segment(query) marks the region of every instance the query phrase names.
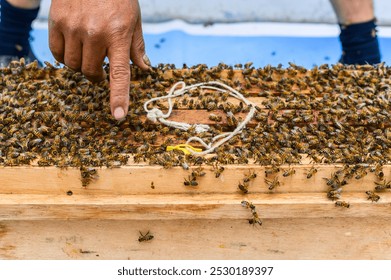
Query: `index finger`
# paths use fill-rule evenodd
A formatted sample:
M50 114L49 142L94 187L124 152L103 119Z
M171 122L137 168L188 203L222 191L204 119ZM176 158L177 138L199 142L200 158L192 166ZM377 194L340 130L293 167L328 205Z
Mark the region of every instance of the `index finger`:
M115 119L119 120L124 118L128 112L129 100L130 71L130 55L129 51L130 45L125 44L121 43L116 43L110 46L107 54L110 64L110 102L111 112Z

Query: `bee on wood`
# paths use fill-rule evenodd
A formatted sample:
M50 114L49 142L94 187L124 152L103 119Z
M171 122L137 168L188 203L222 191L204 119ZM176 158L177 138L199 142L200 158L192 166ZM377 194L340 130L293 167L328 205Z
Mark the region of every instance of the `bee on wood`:
M250 219L248 219L249 224L253 225L255 226L256 224L261 225L262 225L262 221L261 221L257 212L256 209L255 205L254 205L250 202L246 201L242 201L241 204L242 206L250 209L251 210L252 218Z
M250 182L250 181L255 179L257 176L257 174L253 171L249 171L249 173L245 175L245 178L244 176L243 182Z
M336 189L340 188L342 186L347 184L347 182L345 180L341 181L336 173L332 173L330 178L324 178L322 179L326 180L326 184L331 187L331 188L335 190Z
M37 166L46 167L51 165L51 161L49 159L45 158L40 158L37 163L39 165Z
M252 215L253 213L253 217L247 221L249 221L249 225L250 224L255 226L257 224L261 226L262 224L262 222L260 218L259 217L257 212L253 212Z
M217 122L221 122L222 118L222 117L215 114L210 114L209 117L210 120L213 121Z
M340 188L335 190L333 189L329 190L327 193L327 197L332 200L340 199L341 195L342 188Z
M280 182L278 180L278 176L277 176L272 180L268 180L270 179L265 178L265 182L268 186L268 189L271 190L275 189L276 187L280 186Z
M81 174L81 178L82 186L85 187L92 181L97 179L98 177L97 170L94 168L81 166L80 169Z
M152 180L150 187L152 188L150 189L155 189L155 186L153 181Z
M317 170L313 165L310 170L308 172L306 178L309 179L316 173L317 173Z
M187 186L198 186L198 182L197 182L195 177L189 176L188 176L187 180L185 177L184 180L184 185Z
M372 201L373 202L378 202L378 201L380 198L380 196L376 194L372 191L366 191L366 193L368 197L367 199Z
M374 181L376 182L374 182L376 186L375 185L375 190L378 191L382 191L386 189L390 189L391 187L391 181L386 181L386 179L383 180L379 182Z
M238 121L232 113L228 114L227 115L227 125L231 127L236 126L238 125Z
M292 168L288 168L287 170L284 170L283 175L285 177L291 176L291 175L295 174L296 171Z
M357 179L357 180L362 178L367 175L367 173L365 169L366 168L360 168L356 171L355 175L356 173L355 179Z
M255 105L255 109L259 112L257 113L262 113L262 111L261 107L260 107L257 105Z
M219 178L225 169L223 166L219 166L217 162L213 165L214 175L215 173L215 178Z
M248 192L249 183L247 182L239 182L238 184L238 188L245 194L249 193Z
M350 207L350 204L348 202L342 201L336 201L335 204L336 206L348 208Z
M217 104L214 102L208 102L206 106L205 106L207 110L208 111L212 111L216 109L217 109ZM210 119L210 116L209 117Z
M191 175L193 178L202 177L206 175L206 173L202 167L199 167L193 170L192 171Z
M246 201L242 201L241 204L242 206L248 208L252 210L255 210L255 206L250 202Z
M375 172L375 174L379 179L383 179L384 175L383 168L381 164L376 164L375 166L371 167L370 171L373 172Z
M280 172L280 168L278 166L274 165L272 165L271 168L269 168L265 169L265 173L266 177L269 175L270 175Z
M151 235L149 230L146 234L142 234L141 230L140 232L139 230L140 235L138 239L139 242L144 242L152 240L155 237L152 234Z

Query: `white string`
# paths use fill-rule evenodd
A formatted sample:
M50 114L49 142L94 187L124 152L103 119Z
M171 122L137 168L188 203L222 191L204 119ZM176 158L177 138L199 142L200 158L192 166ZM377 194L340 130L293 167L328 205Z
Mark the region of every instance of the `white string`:
M199 88L213 90L223 93L228 93L229 95L242 101L248 106L250 106L250 110L245 119L241 122L238 125L233 131L220 134L212 138L211 142L208 145L204 140L197 136L191 137L187 140L186 145L194 141L199 142L206 150L198 152L188 149L191 154L198 155L205 155L214 152L216 148L222 145L231 139L231 138L240 133L251 120L256 112L256 105L244 97L241 93L229 86L217 81L201 83L186 86L185 82L181 81L174 84L167 95L153 98L144 103L144 109L147 113L147 118L154 122L158 121L167 126L180 129L186 131L193 127L197 134L208 131L210 128L208 125L200 124L191 125L187 123L166 120L171 115L173 107L172 102L172 98L182 96L192 89ZM153 102L162 100L167 99L169 107L167 113L164 114L160 109L155 107L151 109L148 109L148 105Z

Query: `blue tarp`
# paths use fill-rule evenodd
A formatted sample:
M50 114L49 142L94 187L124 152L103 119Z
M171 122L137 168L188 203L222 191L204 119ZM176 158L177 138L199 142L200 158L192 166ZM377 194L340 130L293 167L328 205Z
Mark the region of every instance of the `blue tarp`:
M160 63L173 63L178 67L182 67L184 62L189 66L201 63L205 63L209 66L213 66L221 62L231 65L252 61L255 67L262 67L268 64L277 65L280 63L287 67L289 61L308 68L326 63L333 64L337 62L341 53L340 45L338 37L280 37L262 36L258 37L212 36L206 36L190 35L181 31L171 31L157 35L144 34L148 56L149 56L153 65ZM31 32L34 38L33 47L38 58L44 61L53 62L53 58L48 47L48 37L47 30L42 29L38 29ZM391 38L380 38L380 43L382 55L382 60L387 62L391 61Z

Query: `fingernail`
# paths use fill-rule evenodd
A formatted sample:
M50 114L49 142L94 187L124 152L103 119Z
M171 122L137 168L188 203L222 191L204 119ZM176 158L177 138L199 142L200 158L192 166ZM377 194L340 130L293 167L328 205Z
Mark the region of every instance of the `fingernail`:
M148 65L149 66L151 66L151 63L149 57L145 54L144 53L143 59L144 63Z
M115 107L114 113L114 117L116 120L120 120L124 118L125 116L125 112L123 108L121 107L117 107L116 109Z

